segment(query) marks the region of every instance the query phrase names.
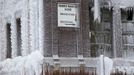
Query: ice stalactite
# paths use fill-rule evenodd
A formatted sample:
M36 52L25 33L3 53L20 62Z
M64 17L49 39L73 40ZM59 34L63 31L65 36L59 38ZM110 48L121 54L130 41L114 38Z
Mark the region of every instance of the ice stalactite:
M94 21L96 21L100 22L100 5L99 0L94 0Z

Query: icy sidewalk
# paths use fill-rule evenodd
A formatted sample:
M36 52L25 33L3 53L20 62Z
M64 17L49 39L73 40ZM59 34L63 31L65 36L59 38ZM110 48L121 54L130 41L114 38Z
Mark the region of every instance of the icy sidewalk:
M30 55L22 57L20 56L13 59L8 59L0 63L0 75L41 75L43 61L44 57L43 56L39 51L34 51L36 52L32 52Z

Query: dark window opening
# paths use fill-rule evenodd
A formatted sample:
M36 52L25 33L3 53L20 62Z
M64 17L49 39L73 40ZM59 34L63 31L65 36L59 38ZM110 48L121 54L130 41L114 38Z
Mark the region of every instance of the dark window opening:
M11 42L11 25L12 24L8 23L6 25L6 34L7 38L6 36L7 42L7 51L6 58L11 58L12 57L12 53Z
M112 18L112 9L109 10L108 8L101 8L100 12L101 10L101 21L106 22L111 22Z
M127 9L127 20L131 21L132 19L133 21L133 9L131 7L128 11Z
M19 18L16 19L16 24L17 36L17 56L21 56L22 55L21 50L21 42L22 44L21 37L21 19Z

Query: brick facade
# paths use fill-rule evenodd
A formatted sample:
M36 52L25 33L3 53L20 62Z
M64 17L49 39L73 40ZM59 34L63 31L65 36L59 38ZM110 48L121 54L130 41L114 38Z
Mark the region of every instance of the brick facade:
M85 57L90 56L90 46L89 33L88 35L89 31L89 17L88 2L89 4L88 0L45 0L44 5L45 13L43 14L46 14L44 18L45 27L44 32L45 32L45 36L44 39L45 37L44 43L45 41L44 49L45 47L44 51L45 49L47 53L45 56L50 56L59 54L58 55L61 57L76 57L77 55L77 54L85 56ZM57 22L57 6L58 2L62 2L75 3L80 3L80 28L68 28L58 27Z

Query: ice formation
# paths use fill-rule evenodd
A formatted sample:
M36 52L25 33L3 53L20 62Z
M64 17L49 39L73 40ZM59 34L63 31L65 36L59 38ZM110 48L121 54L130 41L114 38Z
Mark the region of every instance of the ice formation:
M12 59L7 59L4 61L0 63L0 75L41 75L42 71L42 70L44 59L43 55L38 51L34 51L36 52L32 52L30 55L22 57L22 56L17 57ZM125 73L126 72L128 74L132 74L134 73L133 69L134 71L134 62L131 58L131 60L127 59L123 59L121 57L121 59L119 58L111 59L102 55L99 58L98 56L96 60L98 61L97 64L98 62L97 67L97 74L102 75L110 75L111 71L112 72L118 71L117 70ZM47 59L46 60L47 62Z
M94 3L95 7L94 5L94 21L96 21L100 22L100 7L99 0L95 0Z
M116 71L126 73L131 75L134 74L134 59L132 58L123 58L125 59L121 58L116 58L114 59L113 60L114 64L112 72L113 71L114 72L118 72Z
M40 75L42 71L43 60L44 58L42 54L38 51L34 51L36 52L32 52L30 55L22 57L20 56L13 59L8 59L0 63L0 75Z
M110 75L111 72L113 67L113 63L112 59L108 58L109 57L104 57L104 62L105 72L104 70L105 74L106 75Z
M113 60L109 58L102 55L99 57L99 58L97 70L97 73L100 75L110 75L111 72L113 67Z

